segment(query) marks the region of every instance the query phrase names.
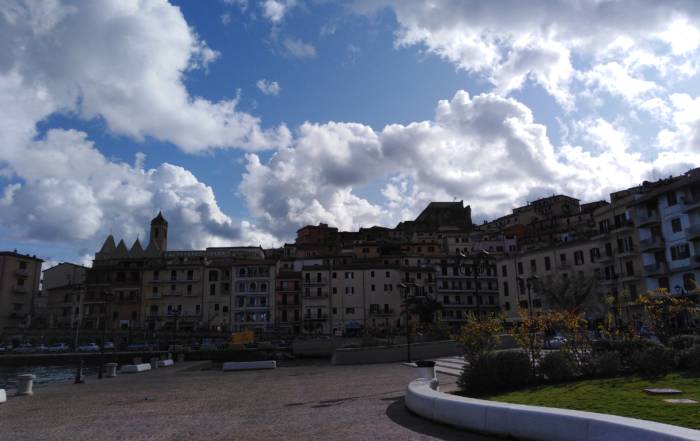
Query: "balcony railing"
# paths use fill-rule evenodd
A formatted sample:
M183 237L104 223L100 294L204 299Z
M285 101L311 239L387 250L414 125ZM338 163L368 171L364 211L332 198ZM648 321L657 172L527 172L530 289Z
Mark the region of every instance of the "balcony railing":
M645 215L638 215L637 220L637 226L642 227L660 223L659 222L659 217L657 212L652 212L652 213Z
M668 271L666 262L660 262L656 263L644 265L644 272L649 276L661 274L665 273Z
M388 310L370 310L369 315L375 317L387 317L392 316L394 312L392 308Z
M12 289L13 293L18 294L24 294L28 291L26 286L14 286Z
M693 211L700 208L700 197L681 197L682 210L686 213Z
M304 293L303 298L308 299L321 299L328 298L328 296L329 296L327 292L324 292L320 294L309 293L311 294L305 294Z
M659 237L653 237L653 238L641 240L640 243L640 251L647 252L655 250L664 248L664 240Z
M15 274L19 277L28 277L29 273L30 272L26 269L17 269L15 272Z
M696 225L690 227L685 230L685 236L687 240L696 240L700 239L700 225Z
M327 320L329 315L325 314L310 314L312 315L305 314L304 316L304 320L309 321L316 321Z

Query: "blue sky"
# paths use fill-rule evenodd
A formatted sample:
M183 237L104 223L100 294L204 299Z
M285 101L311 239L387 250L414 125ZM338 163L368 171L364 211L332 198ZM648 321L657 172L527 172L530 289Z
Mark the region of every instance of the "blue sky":
M52 262L64 260L87 263L109 232L131 244L137 237L146 242L148 221L160 208L171 222L173 248L249 244L275 246L293 239L295 230L306 223L328 222L346 230L376 224L389 225L414 216L431 200L466 200L478 220L496 217L531 199L561 192L589 201L653 177L682 172L697 165L699 21L693 2L615 1L601 3L565 1L495 2L358 0L354 1L274 0L92 2L75 0L39 3L11 0L0 11L0 140L0 247L37 254ZM258 84L273 84L266 94Z

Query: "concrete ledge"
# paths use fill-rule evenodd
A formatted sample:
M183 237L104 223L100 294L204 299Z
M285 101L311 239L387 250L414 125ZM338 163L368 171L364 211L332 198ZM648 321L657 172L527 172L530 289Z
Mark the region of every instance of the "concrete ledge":
M336 365L369 364L374 363L384 363L405 361L407 357L407 344L399 344L401 345L352 348L341 348L334 351L332 359L332 363ZM428 359L461 354L462 351L458 342L451 340L442 341L411 343L411 351L413 359Z
M2 403L6 402L6 391L4 389L0 389L0 403Z
M123 365L120 370L121 373L134 373L143 372L151 370L151 365L148 363L140 363L142 364Z
M272 360L262 361L240 362L228 362L223 364L223 371L249 370L260 369L276 369L276 361Z
M604 440L637 441L681 441L700 440L700 431L649 421L597 413L535 406L511 404L456 396L439 392L436 379L419 378L408 385L405 398L406 406L413 412L428 419L460 428L491 434L538 441L600 441Z
M169 367L174 365L174 363L172 359L168 359L164 360L160 360L158 363L158 367Z

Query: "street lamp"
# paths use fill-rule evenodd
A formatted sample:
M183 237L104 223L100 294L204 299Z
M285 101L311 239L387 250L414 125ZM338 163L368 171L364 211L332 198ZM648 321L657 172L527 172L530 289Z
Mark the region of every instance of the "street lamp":
M471 264L473 277L474 289L476 300L477 321L481 319L481 300L479 290L478 276L483 270L487 268L487 262L490 256L489 252L483 249L481 249L473 255ZM457 264L463 274L467 275L467 270L468 264L466 260L468 257L463 251L458 254L458 260Z
M522 283L525 283L528 300L528 314L529 318L532 318L532 307L531 290L532 286L539 278L538 276L533 274L533 275L526 278L518 277L517 278L519 282L518 288L520 293Z
M112 293L103 293L103 295L105 306L105 311L103 315L103 319L101 336L100 355L100 364L98 372L98 379L103 379L104 361L104 351L106 328L107 320L109 317L109 306L112 299Z
M406 320L406 328L407 350L407 360L410 364L411 360L411 344L410 335L409 312L409 306L410 288L415 287L417 291L418 286L414 283L410 282L411 283L401 283L397 286L402 290L402 296L404 300L404 304ZM417 297L415 294L413 297Z

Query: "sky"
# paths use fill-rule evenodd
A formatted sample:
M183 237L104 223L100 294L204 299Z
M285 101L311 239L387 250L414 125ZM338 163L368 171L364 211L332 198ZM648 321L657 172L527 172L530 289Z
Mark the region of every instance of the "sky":
M169 222L169 250L244 245L275 247L293 240L298 227L323 222L348 230L375 225L391 226L416 216L429 201L463 201L471 206L475 222L492 219L537 198L563 192L587 202L609 198L609 193L700 166L700 4L693 0L489 0L206 0L6 0L0 3L0 249L34 254L46 260L45 267L64 260L88 265L109 233L131 245L137 240L147 243L149 221L160 209Z

